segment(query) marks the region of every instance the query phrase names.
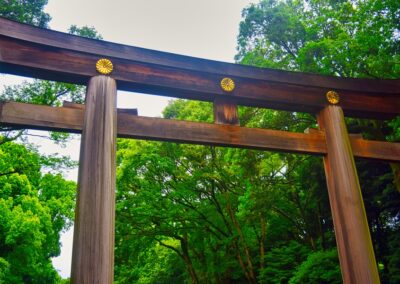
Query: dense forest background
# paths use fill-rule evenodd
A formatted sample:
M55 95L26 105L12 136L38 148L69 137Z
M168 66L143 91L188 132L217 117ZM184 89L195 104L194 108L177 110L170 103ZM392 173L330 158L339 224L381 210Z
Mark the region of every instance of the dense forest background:
M119 139L117 154L117 180L115 260L115 283L311 283L342 283L322 162L319 157L236 149ZM400 78L400 2L396 0L291 0L284 1L264 0L245 9L240 27L236 60L240 64L345 77L384 78ZM51 258L60 254L60 233L72 225L77 184L63 178L60 171L77 165L66 157L42 156L26 139L27 131L2 127L0 139L0 283L69 283L60 278L51 263ZM400 283L400 165L361 160L356 160L357 167L382 283ZM46 81L36 80L22 85L7 87L1 95L0 99L58 106L64 100L84 102L84 87ZM315 118L308 114L240 107L241 126L302 132L307 128L317 127ZM0 0L0 16L46 28L51 16L43 12L46 0L23 1ZM350 133L359 133L370 139L400 141L400 118L389 121L346 119ZM213 122L212 104L175 99L164 111L164 118ZM72 26L68 32L82 36L102 38L93 28ZM60 143L67 143L68 133L51 133L50 137Z

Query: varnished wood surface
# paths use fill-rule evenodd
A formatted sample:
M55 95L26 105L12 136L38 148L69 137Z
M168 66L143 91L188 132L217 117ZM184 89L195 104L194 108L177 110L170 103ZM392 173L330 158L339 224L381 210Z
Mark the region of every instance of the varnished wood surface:
M373 155L375 159L382 160L387 160L386 157L393 156L393 161L400 162L400 143L376 141L365 140L359 137L350 137L350 141L354 156L361 158L367 158Z
M326 153L325 137L323 132L313 129L309 134L295 133L281 131L202 123L180 121L157 118L139 117L118 111L118 136L142 139L211 145L260 149L261 150L275 150L322 155ZM79 133L83 124L84 106L55 108L47 106L10 102L0 103L0 123L8 125L15 125L27 128L38 129L64 131ZM393 143L364 140L357 136L350 139L355 157L375 159L385 161L400 161L400 143Z
M234 147L281 151L312 154L323 154L325 150L324 135L321 133L310 135L299 133L253 128L247 128L234 126L182 121L155 118L139 117L120 114L118 117L118 136L123 137L143 139L207 145Z
M324 158L324 164L329 196L340 263L343 280L344 284L375 284L380 283L373 247L367 220L363 201L350 141L341 108L337 106L330 106L321 111L318 117L318 122L321 128L325 130L327 147L327 154Z
M236 102L233 101L222 97L217 97L214 101L213 105L214 115L214 123L219 124L240 125L239 121L238 108Z
M115 174L116 166L115 162L116 144L116 81L106 76L96 76L91 79L87 88L86 101L86 109L82 117L82 110L70 108L81 113L79 120L83 125L78 182L78 194L75 214L73 250L71 272L71 284L113 284L114 250L115 193Z
M83 110L85 109L85 105L84 104L80 104L67 101L64 101L63 103L63 107L70 108L74 108ZM127 108L118 108L117 111L119 113L124 113L134 115L138 115L138 111L137 109Z
M237 86L231 95L232 99L240 105L263 107L294 111L317 112L328 105L325 95L328 90L335 90L340 94L342 107L347 115L364 117L381 118L392 117L400 113L400 80L383 80L347 79L250 67L195 58L83 38L29 26L0 18L0 72L16 74L81 84L85 84L90 77L96 75L95 64L100 57L110 58L114 64L115 70L111 75L117 80L120 89L140 92L199 100L212 101L219 96L225 96L219 85L221 78L228 76L233 78Z

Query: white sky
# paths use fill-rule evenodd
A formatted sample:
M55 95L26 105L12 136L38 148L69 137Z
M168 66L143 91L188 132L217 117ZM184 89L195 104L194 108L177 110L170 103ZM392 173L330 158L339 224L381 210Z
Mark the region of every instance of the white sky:
M111 1L95 0L50 0L45 10L52 16L49 28L65 32L73 24L80 26L93 26L103 36L104 40L158 50L221 61L233 62L233 58L236 53L236 39L238 32L242 9L250 3L258 2L254 0L115 0ZM162 110L168 102L168 98L136 94L124 92L118 92L118 106L126 108L138 108L139 114L147 116L160 116ZM72 251L72 230L62 235L62 250L61 255L52 261L62 277L69 277ZM57 152L63 155L69 155L74 159L78 160L79 154L79 139L75 139L64 149L57 147L48 141L41 139L31 139L31 141L39 145L41 152L48 154ZM0 75L0 85L10 83L17 83L21 80L13 76ZM65 174L68 178L76 180L77 170Z

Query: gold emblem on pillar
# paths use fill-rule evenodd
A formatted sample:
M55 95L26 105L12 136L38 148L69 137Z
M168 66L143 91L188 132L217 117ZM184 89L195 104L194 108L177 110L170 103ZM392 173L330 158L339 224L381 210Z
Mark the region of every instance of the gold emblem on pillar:
M326 93L326 97L329 103L332 104L338 104L340 99L338 93L334 91L329 91Z
M96 70L101 74L106 75L110 74L113 70L113 66L112 62L108 59L104 58L100 59L96 62Z
M235 81L234 83L233 79L226 77L227 78L223 78L220 83L221 88L226 92L232 92L235 88Z

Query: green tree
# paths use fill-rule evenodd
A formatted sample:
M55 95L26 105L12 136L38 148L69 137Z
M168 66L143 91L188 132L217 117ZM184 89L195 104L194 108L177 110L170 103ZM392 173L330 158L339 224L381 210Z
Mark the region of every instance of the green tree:
M342 283L342 279L338 262L338 258L336 249L331 249L333 250L315 252L309 255L306 261L301 264L293 277L289 281L290 284L302 283L319 284L338 284ZM325 269L321 269L322 266Z
M51 258L60 255L60 233L71 226L74 214L76 184L72 182L64 180L60 173L60 169L73 167L77 165L66 157L40 155L26 140L27 131L14 129L10 127L2 127L0 139L0 212L2 224L0 226L0 283L68 283L68 280L61 280L51 263ZM48 81L35 80L16 86L8 86L0 96L0 100L10 100L22 102L60 106L64 100L83 103L85 88L81 86ZM0 16L21 22L41 27L47 27L51 17L42 10L48 1L0 1ZM102 38L93 27L83 27L71 26L69 33L99 39ZM57 141L63 141L68 138L68 134L52 132L50 137ZM18 139L25 145L10 142Z
M398 78L400 74L399 59L400 46L398 33L399 27L398 17L400 6L398 1L391 0L377 1L373 0L361 1L326 1L312 0L308 1L292 0L283 1L271 0L264 0L257 4L253 4L242 12L244 19L240 25L240 33L238 38L239 52L236 58L242 63L260 66L282 69L348 77L393 78Z
M60 233L69 228L74 212L74 203L76 186L74 182L64 180L59 173L41 173L41 164L43 160L49 160L45 157L41 157L38 153L23 146L12 142L0 143L0 220L0 260L1 266L0 283L57 283L60 279L51 262L52 257L59 255L60 251ZM55 165L54 160L46 163Z
M50 15L43 11L49 0L32 0L28 1L14 0L0 0L0 16L13 20L41 27L47 27L49 22L51 19Z
M125 279L129 273L128 265L139 275L146 264L140 263L134 255L144 254L156 244L166 247L178 255L186 269L187 277L194 283L224 283L230 281L241 283L257 283L272 265L268 256L270 250L288 245L295 240L307 251L319 249L324 245L329 246L332 242L322 240L332 235L332 231L326 194L321 164L317 168L315 162L321 160L308 157L238 149L120 140L118 146L116 249L116 279ZM176 100L167 107L164 113L165 118L183 119L195 121L212 121L212 109L210 104L190 101ZM261 113L269 118L264 125L276 122L275 128L303 129L305 124L292 122L279 125L280 118L270 113ZM283 263L273 263L288 275L294 274L296 266L287 267ZM249 125L257 126L256 120L263 121L258 115L246 121ZM315 180L311 179L305 168L315 167ZM281 260L291 259L288 250L282 254ZM248 116L250 109L243 109L241 116ZM179 245L172 246L165 243L172 241ZM316 186L319 181L324 186Z
M307 257L310 252L308 247L293 241L280 247L272 248L265 256L266 267L260 271L259 282L262 283L288 283L288 282L296 272L295 270Z

